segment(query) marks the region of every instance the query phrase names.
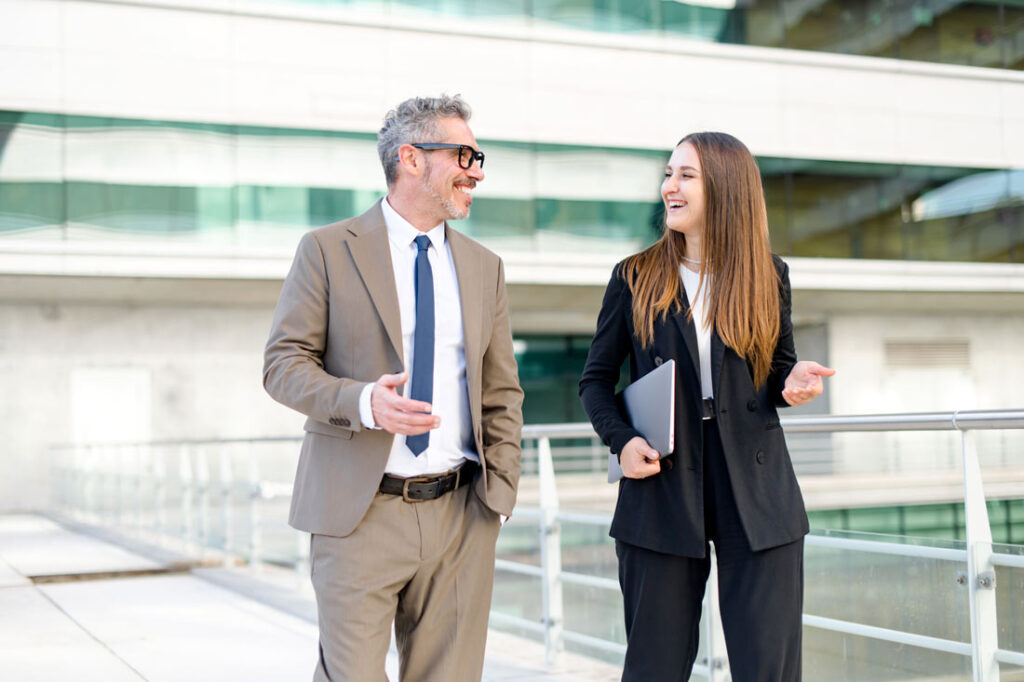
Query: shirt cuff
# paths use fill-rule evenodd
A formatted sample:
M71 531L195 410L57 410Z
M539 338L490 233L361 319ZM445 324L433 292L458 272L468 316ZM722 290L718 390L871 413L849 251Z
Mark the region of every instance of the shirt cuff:
M375 382L366 385L360 393L359 404L360 419L364 428L376 430L381 428L376 423L372 413L371 400L372 391L376 384Z

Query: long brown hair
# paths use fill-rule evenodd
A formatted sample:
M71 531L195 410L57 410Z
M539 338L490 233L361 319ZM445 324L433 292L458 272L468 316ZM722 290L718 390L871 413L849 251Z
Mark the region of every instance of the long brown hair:
M766 208L759 170L753 157L745 145L733 136L719 132L700 132L687 135L677 144L690 143L700 159L705 205L700 281L703 288L710 279L705 320L719 335L724 343L748 361L753 371L754 385L760 388L767 380L779 332L779 281L770 250ZM633 296L632 312L635 332L644 347L652 343L655 321L681 309L682 301L680 267L685 251L685 235L665 227L663 235L655 244L625 261L623 273ZM692 309L686 313L692 320Z

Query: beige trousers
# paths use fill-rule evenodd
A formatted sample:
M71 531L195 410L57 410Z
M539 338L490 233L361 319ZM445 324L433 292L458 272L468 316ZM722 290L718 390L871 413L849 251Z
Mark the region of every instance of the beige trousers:
M470 483L435 500L409 504L399 496L378 493L356 530L345 538L314 534L311 541L311 575L318 606L320 637L320 656L313 682L386 682L385 662L394 621L402 682L477 682L481 679L494 573L495 544L500 525L499 516L482 504Z

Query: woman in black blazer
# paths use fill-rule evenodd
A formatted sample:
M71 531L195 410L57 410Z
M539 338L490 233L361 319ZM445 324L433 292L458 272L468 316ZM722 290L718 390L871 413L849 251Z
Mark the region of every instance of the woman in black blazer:
M803 536L808 532L808 520L775 408L809 402L823 391L822 378L835 372L814 362L797 362L792 339L788 266L770 252L764 195L756 162L743 144L728 134L705 132L683 137L668 162L661 191L667 228L658 243L616 265L608 285L580 385L581 399L597 433L619 458L624 474L610 533L616 542L628 642L623 681L665 682L688 679L697 653L701 602L709 569L708 541L715 543L720 583L720 603L733 680L740 682L800 680ZM673 453L657 453L622 416L613 393L626 357L633 382L669 359L676 359L675 444Z

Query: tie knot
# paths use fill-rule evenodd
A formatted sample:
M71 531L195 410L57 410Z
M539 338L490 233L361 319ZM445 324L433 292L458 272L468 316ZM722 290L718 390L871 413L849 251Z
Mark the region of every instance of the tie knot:
M416 236L415 241L419 251L426 251L430 245L430 239L425 235Z

